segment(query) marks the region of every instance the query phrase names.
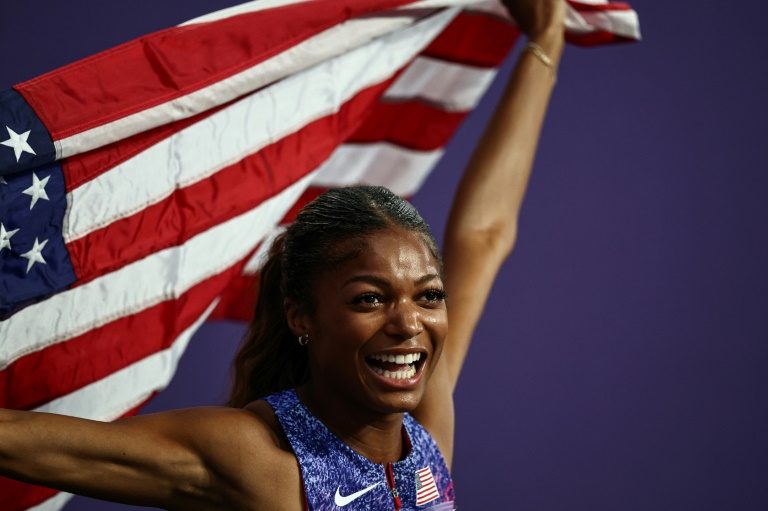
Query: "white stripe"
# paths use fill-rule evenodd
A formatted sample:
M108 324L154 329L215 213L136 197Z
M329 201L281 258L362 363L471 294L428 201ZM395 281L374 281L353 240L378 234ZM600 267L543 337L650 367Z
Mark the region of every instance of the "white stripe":
M177 337L169 348L155 353L104 378L38 408L33 411L61 414L98 421L111 421L116 420L148 399L153 392L164 389L170 382L176 370L179 360L184 353L192 336L207 318L219 302L217 297L206 309L200 317Z
M290 75L295 74L316 64L351 51L382 36L412 25L417 21L416 16L425 14L418 10L413 12L403 11L403 16L386 16L355 19L335 26L288 49L283 52L248 69L187 95L60 140L61 156L66 157L93 149L163 124L186 118L237 98ZM419 2L447 5L473 3L468 0L447 1L439 2ZM457 13L458 9L452 9L451 19Z
M410 196L418 190L442 155L443 150L419 151L403 148L386 142L371 144L346 144L338 147L331 158L318 168L318 173L312 182L312 186L325 187L338 187L356 184L364 184L385 186L397 195Z
M361 48L331 60L256 93L224 110L185 129L96 178L71 191L68 201L71 206L66 217L64 240L70 242L113 222L131 215L166 198L177 189L193 184L298 130L312 121L335 113L359 91L389 78L410 60L438 34L458 11L444 13L426 20L418 25L377 40Z
M178 25L183 26L221 20L243 14L251 13L273 8L286 6L301 3L310 2L313 0L255 0L203 15Z
M609 2L606 0L578 0L579 3L593 5L607 5Z
M579 12L569 6L566 21L566 27L569 32L576 34L582 34L591 33L600 30L604 30L617 35L633 39L641 39L638 16L636 12L631 10L611 10L600 12Z
M412 10L414 11L426 9L437 9L449 7L464 7L477 5L481 5L488 2L490 0L420 0L422 1L413 2L395 9L395 11L407 11ZM387 16L387 13L374 13L374 16L377 15Z
M47 500L33 507L27 509L27 511L57 511L61 509L74 495L69 493L61 492Z
M395 101L414 98L419 98L435 104L444 110L456 112L469 111L475 107L495 77L497 70L493 68L482 68L447 62L432 58L422 56L417 58L386 92L384 98Z
M467 11L472 12L484 13L484 14L505 19L509 21L513 21L504 5L499 0L485 0L468 8Z
M301 195L314 177L312 173L252 210L208 230L190 239L182 245L163 250L88 283L56 295L43 302L29 306L0 324L0 369L26 354L66 340L125 316L136 313L161 302L175 299L196 284L224 270L243 258L272 230Z

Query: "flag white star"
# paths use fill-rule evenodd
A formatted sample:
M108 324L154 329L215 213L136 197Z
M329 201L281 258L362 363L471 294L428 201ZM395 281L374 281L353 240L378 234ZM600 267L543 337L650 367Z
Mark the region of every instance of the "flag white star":
M4 225L0 221L0 251L5 248L12 249L10 242L10 238L19 230L18 228L11 231L7 231Z
M49 200L45 188L50 178L50 175L46 177L42 180L39 179L34 172L32 172L33 182L32 186L28 188L21 193L25 194L30 195L32 198L29 210L33 208L39 198Z
M7 181L3 178L5 177L0 176L0 184L6 184L7 186Z
M28 259L28 264L26 272L27 274L36 262L47 264L43 257L41 253L46 244L47 244L48 240L45 240L40 244L36 236L33 247L30 251L20 256Z
M6 129L10 137L9 139L2 142L0 144L13 148L17 162L18 163L23 152L27 152L36 155L36 153L28 143L27 140L31 131L31 129L21 134L17 133L6 125Z

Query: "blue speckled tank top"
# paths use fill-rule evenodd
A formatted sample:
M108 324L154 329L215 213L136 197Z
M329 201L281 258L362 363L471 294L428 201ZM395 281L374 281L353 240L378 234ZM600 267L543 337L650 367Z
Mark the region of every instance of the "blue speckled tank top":
M409 415L404 414L403 425L409 454L404 460L383 465L372 462L354 451L339 439L300 402L294 390L288 390L264 398L274 410L299 462L308 511L404 510L450 511L455 509L453 484L446 464L436 444L428 432Z

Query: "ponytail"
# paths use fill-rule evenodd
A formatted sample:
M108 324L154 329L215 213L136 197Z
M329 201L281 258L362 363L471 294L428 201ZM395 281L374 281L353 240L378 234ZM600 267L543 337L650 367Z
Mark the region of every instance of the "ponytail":
M260 273L259 291L253 319L246 337L234 360L234 382L227 405L232 407L241 408L253 401L276 392L296 387L304 383L308 377L308 362L306 349L302 348L289 330L284 308L284 296L281 291L282 255L286 233L282 233L275 240L269 251L268 258Z

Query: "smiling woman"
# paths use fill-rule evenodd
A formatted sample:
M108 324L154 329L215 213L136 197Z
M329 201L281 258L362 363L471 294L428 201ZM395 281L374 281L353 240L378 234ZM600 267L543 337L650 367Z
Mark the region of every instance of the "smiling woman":
M235 361L236 379L228 407L181 410L104 423L46 414L0 410L0 474L102 499L169 509L328 510L354 505L354 509L455 509L454 489L450 474L454 434L453 393L473 332L499 268L514 246L519 212L562 49L565 3L560 0L513 0L505 3L531 42L522 54L497 110L463 178L453 204L446 233L443 264L429 228L410 204L382 187L356 187L328 191L306 206L271 248L260 278L260 291L252 328Z
M409 203L383 187L352 187L328 191L303 209L288 230L275 241L263 271L258 305L251 332L236 359L236 380L230 406L245 407L271 423L298 459L309 508L319 510L332 494L339 507L356 500L370 509L418 505L415 473L429 467L433 485L428 498L422 491L423 504L441 496L452 503L453 493L448 467L437 445L418 422L402 414L417 410L439 360L448 329L441 257L427 225Z

